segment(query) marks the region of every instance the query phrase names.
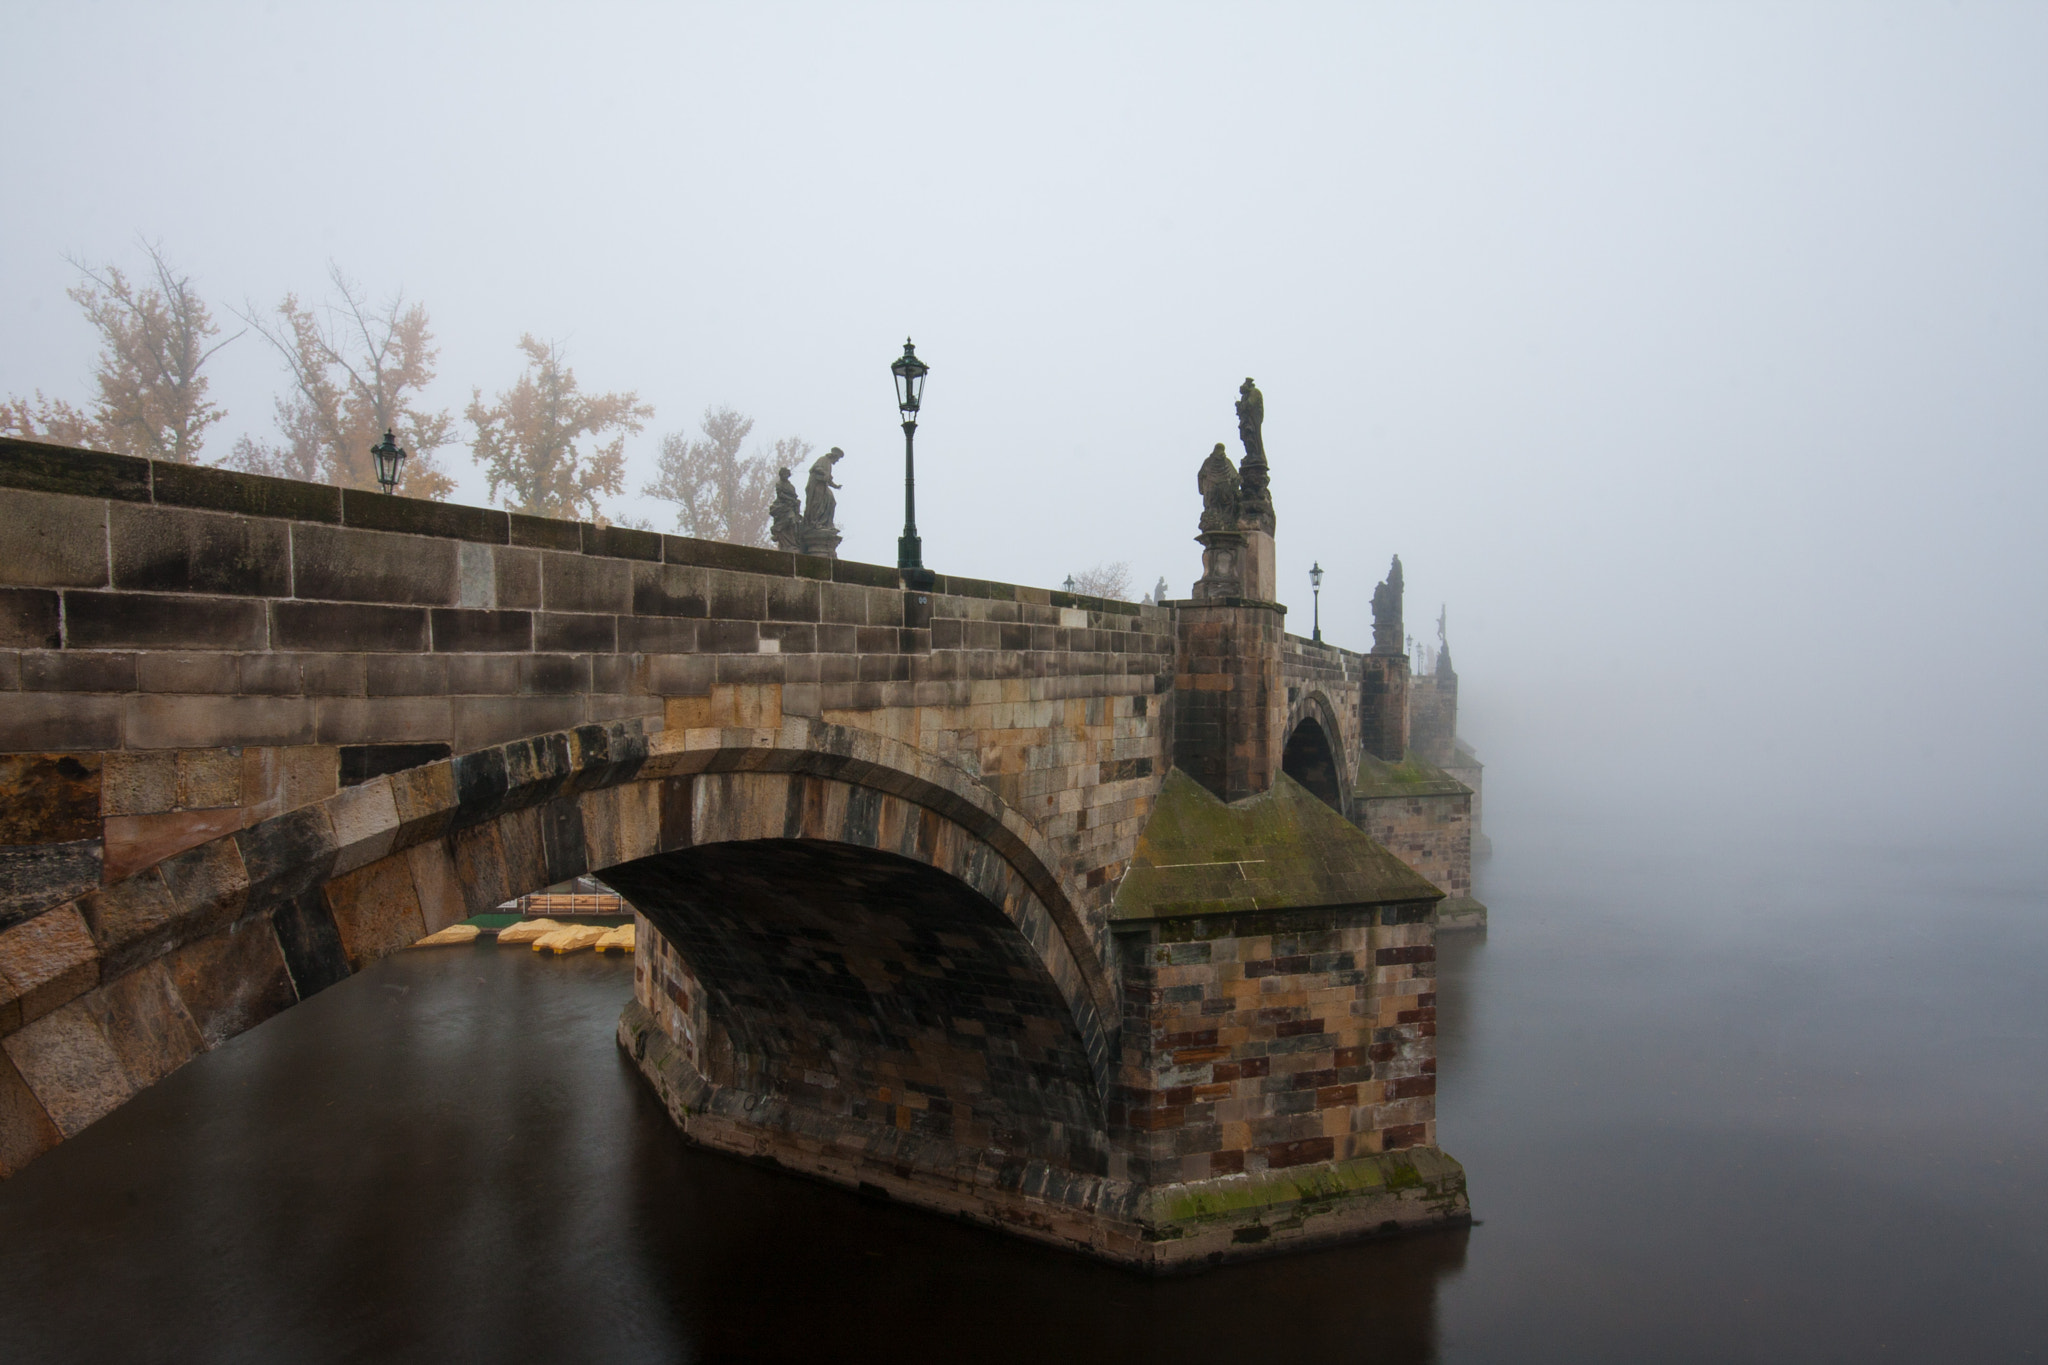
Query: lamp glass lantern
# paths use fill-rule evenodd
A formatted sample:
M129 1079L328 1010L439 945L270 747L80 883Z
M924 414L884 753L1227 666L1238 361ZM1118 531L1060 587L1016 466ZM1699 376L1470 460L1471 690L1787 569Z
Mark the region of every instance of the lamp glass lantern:
M388 495L394 492L403 461L407 458L408 452L397 446L393 432L387 428L382 441L370 449L375 461L377 481Z
M894 378L899 409L905 422L915 422L921 406L922 390L929 367L916 356L912 340L906 338L902 356L891 365Z
M1318 562L1314 562L1309 573L1311 580L1314 603L1312 640L1316 642L1321 642L1319 620L1319 592L1324 573Z

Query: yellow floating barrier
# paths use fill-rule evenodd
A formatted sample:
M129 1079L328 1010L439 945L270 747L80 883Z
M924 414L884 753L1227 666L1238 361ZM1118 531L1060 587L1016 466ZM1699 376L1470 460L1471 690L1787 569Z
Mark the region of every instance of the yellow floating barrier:
M635 951L635 926L632 922L613 928L593 945L600 954L616 952L630 954Z
M472 924L456 923L418 941L414 947L443 946L473 943L481 933L478 926Z
M499 945L522 945L531 943L541 936L565 928L562 924L551 919L541 918L522 922L501 930L497 937Z
M548 951L560 956L593 947L608 931L601 926L574 926L558 929L541 935L533 940L533 948L535 952Z

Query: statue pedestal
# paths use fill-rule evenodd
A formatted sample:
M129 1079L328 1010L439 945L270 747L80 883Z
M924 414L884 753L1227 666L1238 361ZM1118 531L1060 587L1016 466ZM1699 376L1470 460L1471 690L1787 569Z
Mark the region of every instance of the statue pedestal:
M1278 600L1275 561L1275 539L1270 532L1254 530L1242 533L1244 545L1241 579L1242 585L1241 596L1258 601L1270 602Z
M802 531L801 552L809 555L836 558L837 549L843 538L835 526L822 528L807 526Z
M1215 531L1201 533L1195 538L1203 547L1203 576L1193 587L1191 596L1196 599L1241 598L1251 595L1245 589L1245 566L1246 536L1234 531Z

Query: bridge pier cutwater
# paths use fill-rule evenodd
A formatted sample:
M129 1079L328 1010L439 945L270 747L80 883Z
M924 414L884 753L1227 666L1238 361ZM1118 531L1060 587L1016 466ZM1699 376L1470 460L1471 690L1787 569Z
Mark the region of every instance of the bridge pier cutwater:
M1422 756L1373 757L1373 658L1284 634L1284 607L1247 596L1142 606L941 574L909 590L896 569L438 504L17 441L0 441L0 1165L9 1173L203 1051L446 924L586 872L616 887L645 923L619 1040L692 1140L1128 1264L1160 1271L1467 1216L1462 1170L1434 1145L1434 978L1438 902L1469 890L1469 793ZM1441 788L1417 797L1395 769L1418 763Z

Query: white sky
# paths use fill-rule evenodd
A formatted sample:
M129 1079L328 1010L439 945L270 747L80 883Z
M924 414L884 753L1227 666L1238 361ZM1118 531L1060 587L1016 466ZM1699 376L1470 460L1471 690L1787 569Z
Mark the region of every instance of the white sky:
M11 76L0 92L0 392L86 397L94 338L64 295L72 256L129 265L139 236L159 239L217 309L322 294L330 259L381 295L401 287L432 312L447 406L510 383L523 330L563 341L586 388L635 388L658 416L629 448L641 483L659 438L719 402L756 415L758 433L840 445L846 554L891 563L900 522L901 441L886 367L910 332L933 369L920 436L920 526L933 568L1045 585L1103 559L1185 591L1197 573L1195 469L1213 442L1234 439L1234 389L1249 373L1265 391L1289 623L1307 632L1309 561L1323 563L1325 635L1368 646L1370 587L1400 551L1417 635L1447 599L1471 735L1489 758L1498 810L1592 811L1629 786L1655 810L1796 833L1806 822L1893 838L2045 834L2048 420L2048 7L1964 4L1117 6L245 6L12 3L0 15ZM217 357L213 393L230 411L209 449L268 432L281 371L253 335ZM459 448L464 500L484 497Z

